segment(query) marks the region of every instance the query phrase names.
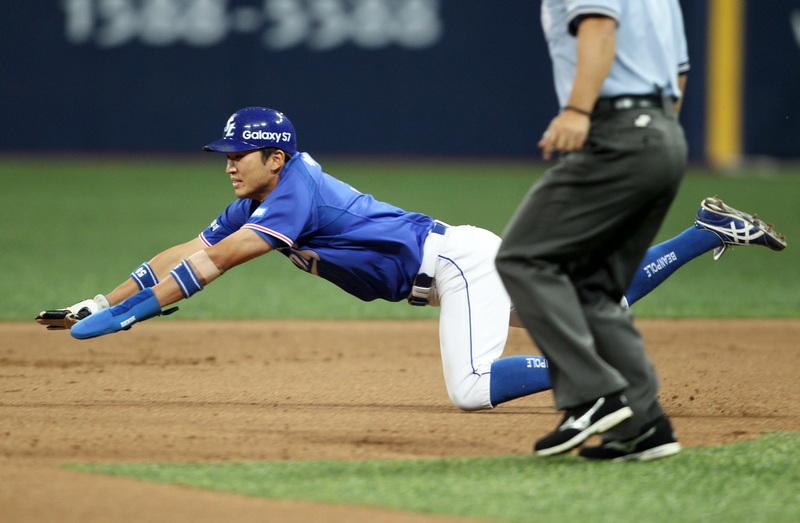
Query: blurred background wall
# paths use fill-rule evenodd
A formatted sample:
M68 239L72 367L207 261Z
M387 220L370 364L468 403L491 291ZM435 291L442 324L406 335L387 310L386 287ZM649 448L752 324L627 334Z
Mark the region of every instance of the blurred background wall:
M558 109L551 80L551 67L541 29L538 0L49 0L5 3L2 9L0 96L0 121L3 125L0 152L40 151L73 152L192 152L221 135L227 117L238 108L257 104L286 112L298 130L300 148L314 153L518 157L540 157L535 142ZM800 81L800 4L795 0L682 0L692 65L682 116L693 160L723 165L751 155L786 159L798 156L800 117L796 95Z

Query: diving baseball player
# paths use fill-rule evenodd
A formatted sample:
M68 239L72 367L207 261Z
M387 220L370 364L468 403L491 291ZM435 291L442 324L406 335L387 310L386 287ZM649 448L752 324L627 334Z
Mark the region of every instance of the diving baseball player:
M501 240L489 231L468 225L450 226L421 213L409 212L378 200L329 175L308 153L297 151L295 129L285 115L271 109L250 106L234 113L228 120L221 139L207 145L204 150L226 154L227 170L236 198L198 237L165 250L133 270L131 277L110 292L65 309L44 311L35 319L53 330L70 328L73 338L87 339L131 328L135 323L175 311L161 309L197 293L233 267L274 250L285 256L301 270L325 279L362 300L408 301L413 305L438 305L440 309L440 342L444 376L448 393L455 406L465 410L488 409L500 403L551 388L546 359L540 356L501 357L507 338L512 306L493 263ZM726 207L729 216L714 224L715 232L692 228L705 242L702 251L745 242L728 239L724 231L731 219L752 232L753 242L781 249L786 243L762 222ZM643 272L644 281L630 303L647 293L649 277ZM663 277L686 261L682 260L659 271ZM712 209L714 218L725 215Z

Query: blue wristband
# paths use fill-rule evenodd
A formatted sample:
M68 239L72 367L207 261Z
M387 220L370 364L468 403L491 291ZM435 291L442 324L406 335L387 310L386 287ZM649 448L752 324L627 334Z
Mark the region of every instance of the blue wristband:
M154 286L160 282L148 262L145 262L135 269L131 275L139 287L140 290Z
M184 259L181 263L172 270L170 274L178 284L185 298L188 298L204 288L196 274L187 260Z
M86 339L116 332L130 328L134 323L148 319L161 314L161 307L152 288L146 288L117 305L90 315L77 323L71 329L71 335L78 339Z

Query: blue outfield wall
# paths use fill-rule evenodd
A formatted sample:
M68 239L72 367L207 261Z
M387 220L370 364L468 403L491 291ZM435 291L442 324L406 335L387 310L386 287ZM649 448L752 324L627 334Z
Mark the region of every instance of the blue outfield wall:
M414 154L539 157L535 143L557 109L550 64L540 25L539 2L532 0L48 0L5 3L0 36L3 59L0 151L51 151L192 152L220 136L228 115L240 107L263 104L286 112L298 129L300 149L321 153L366 154ZM786 119L774 130L764 113L784 113L794 86L782 84L776 77L790 81L800 75L795 44L791 60L774 71L775 57L766 52L774 43L772 26L793 1L770 0L748 22L748 39L761 42L748 53L747 66L759 74L747 76L748 123L747 148L760 154L791 154L785 142L797 143L800 129L795 119ZM694 159L703 157L707 4L706 0L683 0L693 70L682 117ZM758 96L752 103L771 104L751 111L751 95L766 89L781 96Z

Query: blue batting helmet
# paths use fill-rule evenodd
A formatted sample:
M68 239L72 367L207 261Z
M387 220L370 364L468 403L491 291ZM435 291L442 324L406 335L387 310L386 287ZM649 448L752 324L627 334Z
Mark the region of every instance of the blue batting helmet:
M282 150L291 155L296 154L296 135L294 127L288 118L282 113L269 108L257 107L249 107L238 110L230 116L224 129L223 138L205 146L203 150L227 153L247 151L269 147L274 147Z

